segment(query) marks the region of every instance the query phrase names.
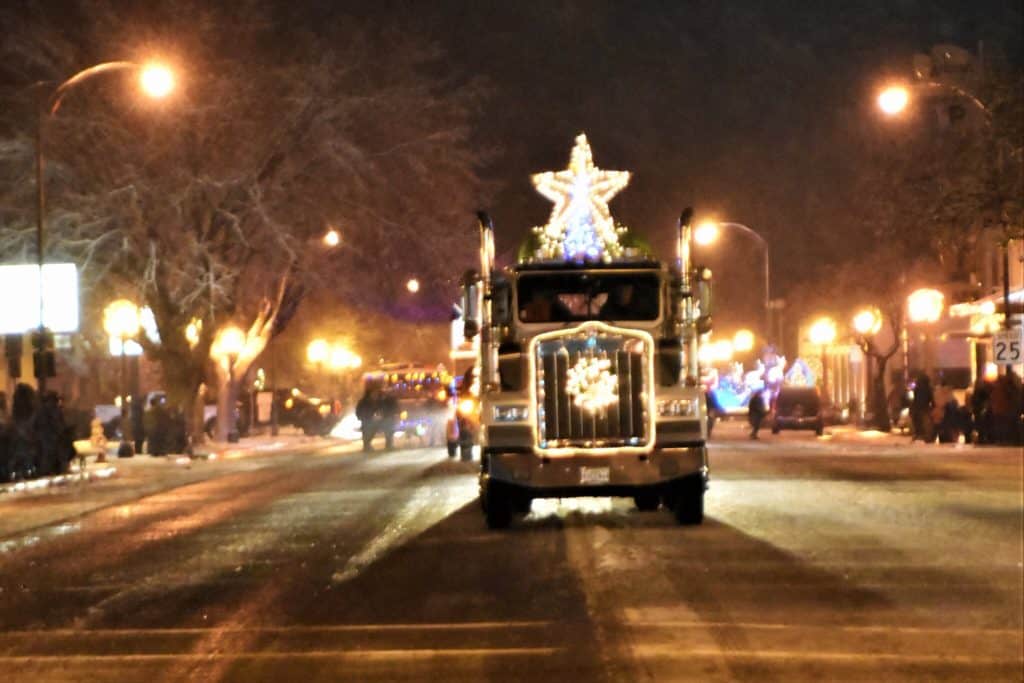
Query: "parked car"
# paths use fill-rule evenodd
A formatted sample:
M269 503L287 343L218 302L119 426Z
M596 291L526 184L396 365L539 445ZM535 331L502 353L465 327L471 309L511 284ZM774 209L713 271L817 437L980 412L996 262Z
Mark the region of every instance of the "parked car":
M785 386L781 389L776 401L775 414L772 425L772 433L777 434L783 429L800 429L809 430L813 429L818 436L823 435L824 421L821 399L815 387Z

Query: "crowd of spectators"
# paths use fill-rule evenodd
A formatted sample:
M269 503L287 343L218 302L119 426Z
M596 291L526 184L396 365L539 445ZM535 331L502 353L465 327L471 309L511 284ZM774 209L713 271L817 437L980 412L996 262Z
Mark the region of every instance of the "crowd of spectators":
M66 473L76 454L74 444L74 428L66 423L59 396L51 391L39 396L34 388L26 384L18 384L15 388L9 405L5 394L0 391L0 481L18 480Z

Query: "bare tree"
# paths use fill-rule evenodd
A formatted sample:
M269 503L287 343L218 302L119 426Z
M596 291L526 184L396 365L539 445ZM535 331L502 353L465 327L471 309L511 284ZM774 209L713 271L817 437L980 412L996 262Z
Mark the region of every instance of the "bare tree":
M240 380L280 326L280 316L312 288L329 287L371 306L386 306L400 290L406 273L414 273L426 287L444 285L452 258L466 260L472 248L470 211L481 199L477 169L483 158L471 145L471 128L481 87L445 77L439 54L407 33L382 31L347 23L326 35L278 25L257 3L234 3L229 11L190 1L159 9L97 1L84 2L78 44L62 38L44 16L35 16L34 35L8 47L27 72L61 75L101 58L92 46L103 44L103 53L137 57L153 46L173 56L181 74L179 92L160 106L137 104L122 81L107 81L75 93L49 127L52 253L78 262L91 292L128 291L152 309L160 334L159 344L143 340L147 355L160 361L171 397L184 404L197 395L206 375L211 343L219 327L234 320L248 331L245 351L235 359L231 373L218 371L219 393L229 402ZM5 169L3 247L9 253L24 252L32 224L24 194L27 128L11 125L0 157ZM320 240L328 226L340 230L343 242L331 251ZM190 340L185 329L200 321L201 335ZM220 410L220 432L226 432L228 411Z

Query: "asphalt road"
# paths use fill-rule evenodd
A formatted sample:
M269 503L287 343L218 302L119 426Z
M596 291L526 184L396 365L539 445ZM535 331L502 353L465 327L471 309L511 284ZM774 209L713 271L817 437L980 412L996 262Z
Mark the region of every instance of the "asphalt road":
M473 466L449 461L440 449L367 455L335 452L270 457L156 491L140 489L139 497L0 540L0 679L12 681L520 681L874 681L878 680L1019 681L1024 677L1021 454L1012 450L903 447L882 443L841 443L795 433L751 443L735 435L714 442L706 524L696 528L678 528L666 512L640 513L624 500L537 501L530 516L505 532L485 531L477 503Z

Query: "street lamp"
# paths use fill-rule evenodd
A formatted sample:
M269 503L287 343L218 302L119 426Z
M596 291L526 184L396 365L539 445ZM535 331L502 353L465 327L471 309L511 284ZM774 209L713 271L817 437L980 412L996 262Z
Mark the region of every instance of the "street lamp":
M329 248L337 247L341 242L340 234L336 229L330 228L324 235L322 239L324 245Z
M853 326L856 332L862 336L866 337L873 336L880 331L882 323L882 318L880 313L877 309L869 308L860 311L853 316Z
M140 89L150 97L159 98L167 96L174 88L174 75L167 67L153 63L142 65L129 61L114 61L98 64L80 71L55 87L41 102L38 111L35 145L36 187L36 253L40 279L38 344L41 357L50 351L45 326L43 288L42 283L45 247L46 201L44 178L45 172L45 134L47 122L57 114L64 97L72 88L86 80L104 73L127 70L138 71ZM47 371L37 372L39 393L45 392Z
M407 281L406 286L407 290L411 293L417 293L420 289L420 284L417 278L412 278Z
M993 111L976 95L955 84L927 79L914 82L913 90L928 90L950 94L969 102L982 114L985 125L989 132L993 132ZM885 114L891 117L901 114L911 101L911 89L901 85L895 85L882 90L878 97L878 105ZM1003 327L1008 330L1012 326L1009 295L1010 285L1009 243L1011 239L1007 238L999 242L1003 260L1002 269L1002 281L1004 312ZM1016 157L1021 161L1020 173L1024 176L1024 146L1015 147L1004 137L995 136L997 148L996 161L996 175L1002 177L1004 170L1004 148L1011 158ZM1006 366L1006 371L1010 373L1010 366Z
M226 371L227 382L221 389L228 396L219 396L219 402L218 411L225 410L230 428L227 435L227 440L232 443L238 442L238 438L233 391L233 370L236 362L246 345L246 333L235 325L227 325L218 331L210 347L210 354Z
M877 97L877 103L880 109L886 114L891 116L896 115L904 111L909 102L909 93L906 87L899 85L893 85L882 90Z
M811 326L809 330L810 341L814 344L820 347L821 360L822 366L822 390L826 401L831 403L829 391L828 376L828 368L827 349L834 341L836 337L836 324L831 318L823 317L816 320Z
M936 322L940 319L944 306L944 294L936 289L922 288L911 293L907 300L907 311L909 322L925 326L924 361L924 370L926 374L930 374L932 367L930 330L929 325ZM904 353L909 361L909 331L904 336ZM909 373L909 367L904 372Z
M751 237L762 247L764 256L764 288L765 338L771 337L771 310L770 287L770 250L767 241L758 233L744 224L733 222L705 221L695 228L693 235L694 242L703 246L709 246L717 240L722 228L731 228L739 230Z
M122 438L118 450L118 457L131 457L134 453L132 438L131 419L128 411L127 366L126 341L138 334L141 325L139 309L134 303L126 299L119 299L110 303L104 310L103 327L109 336L118 340L120 345L120 392L121 396L120 409L120 417Z
M751 351L754 347L755 343L755 335L749 330L745 329L741 329L734 334L733 341L733 348L738 352L743 353Z

